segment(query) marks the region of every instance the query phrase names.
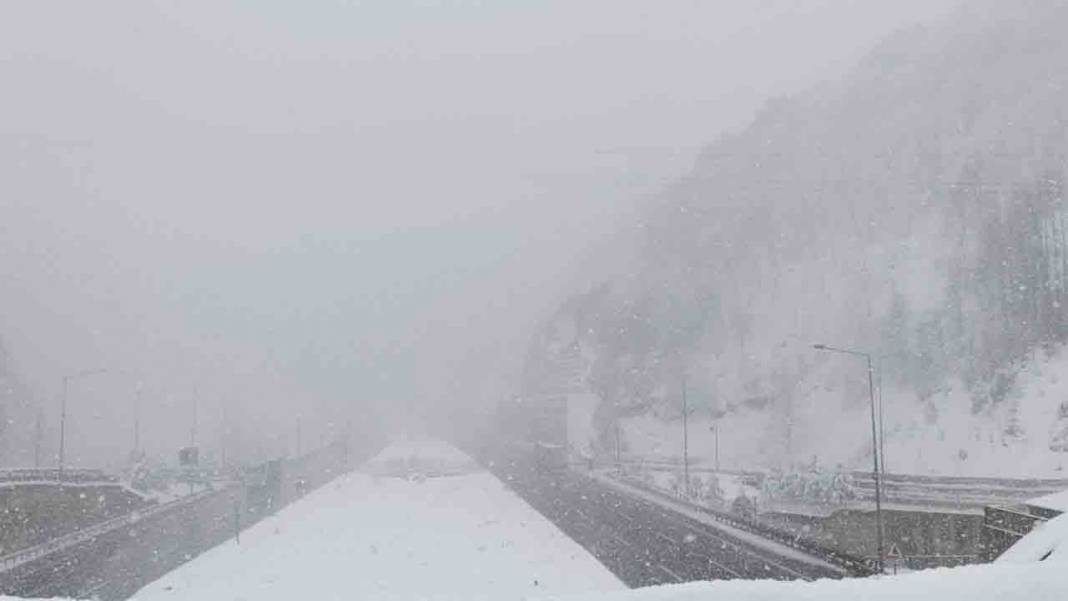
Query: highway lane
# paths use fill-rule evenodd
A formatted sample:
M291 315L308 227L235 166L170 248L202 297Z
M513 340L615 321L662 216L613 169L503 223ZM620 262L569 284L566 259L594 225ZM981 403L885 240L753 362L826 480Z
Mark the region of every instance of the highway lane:
M697 520L652 502L615 491L597 482L590 483L603 489L602 494L606 501L613 504L626 519L648 521L652 515L656 538L670 540L678 549L679 554L684 557L701 556L703 552L705 560L727 572L721 577L751 578L756 577L786 579L811 579L823 577L840 577L844 575L843 571L820 562L806 562L795 558L797 551L792 549L776 552L777 544L770 541L765 547L734 536L720 528Z
M833 566L799 560L796 552L776 553L776 544L762 545L732 535L728 532L643 499L623 493L595 480L567 471L544 473L517 462L493 468L519 495L587 549L627 584L632 587L700 580L745 578L795 579L840 578L845 572Z

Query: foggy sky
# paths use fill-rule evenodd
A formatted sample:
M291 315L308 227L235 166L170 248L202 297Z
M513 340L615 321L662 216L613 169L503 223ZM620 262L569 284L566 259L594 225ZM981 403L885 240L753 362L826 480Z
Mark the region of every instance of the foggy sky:
M229 437L249 447L292 448L294 416L299 415L309 441L350 418L366 422L372 410L394 424L413 414L447 416L457 407L482 407L512 390L528 333L562 296L625 266L635 199L685 170L701 145L726 129L741 127L766 98L836 77L881 36L903 24L944 14L949 1L724 1L296 2L236 0L228 2L6 2L0 8L0 333L33 397L54 425L60 377L79 369L103 367L119 372L77 383L71 398L73 461L85 464L116 462L127 448L132 390L141 381L145 447L167 455L189 436L191 399L196 388L202 444ZM233 425L222 429L223 404Z

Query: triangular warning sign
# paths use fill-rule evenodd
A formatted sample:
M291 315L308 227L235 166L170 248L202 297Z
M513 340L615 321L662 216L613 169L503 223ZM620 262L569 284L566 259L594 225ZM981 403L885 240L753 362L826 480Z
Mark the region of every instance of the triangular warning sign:
M893 542L887 555L888 558L894 559L898 558L902 558L903 556L898 547L896 543Z

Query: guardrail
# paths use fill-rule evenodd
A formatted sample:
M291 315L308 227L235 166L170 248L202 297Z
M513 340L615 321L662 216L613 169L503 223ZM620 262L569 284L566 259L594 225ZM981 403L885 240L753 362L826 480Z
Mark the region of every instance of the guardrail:
M976 487L1015 490L1019 491L1032 490L1040 493L1047 490L1052 492L1068 489L1068 478L1041 478L1033 477L1013 478L978 476L952 476L899 473L885 473L880 475L880 479L883 484L890 486L897 484L931 488L954 487ZM596 461L596 467L612 467L619 463L629 466L643 466L651 470L682 469L684 465L679 457L651 457L623 456L619 462L612 459ZM759 470L731 469L718 469L691 458L688 470L692 473L719 473L747 477L761 481L771 473ZM870 471L858 470L850 470L837 473L850 477L857 486L873 486L873 476Z
M1012 478L969 476L946 476L919 474L885 473L880 476L885 502L912 505L932 504L964 506L978 508L991 504L1017 502L1068 489L1068 478ZM622 457L618 463L613 461L600 461L595 464L599 467L611 467L617 465L642 469L652 472L681 471L683 467L680 459L671 457L632 457ZM689 469L690 474L723 474L740 477L744 483L759 488L773 475L762 471L727 469L717 470L710 466L691 462ZM854 470L837 472L846 479L857 500L870 500L874 498L874 480L872 472ZM794 498L788 495L785 500L803 503L807 500L802 497ZM842 501L843 508L849 504L849 498ZM826 505L828 500L812 500ZM574 463L574 467L585 467L580 463Z
M31 483L35 482L50 483L119 483L118 477L97 469L68 469L60 470L56 468L9 468L0 470L0 484L9 483Z
M0 557L0 574L50 554L64 550L93 539L115 529L135 524L141 520L167 512L210 495L225 491L228 487L218 489L203 491L163 504L152 506L100 522L87 527L11 553Z
M1062 478L1013 478L970 476L946 476L915 474L886 473L881 475L881 481L888 484L893 483L902 483L914 485L947 486L976 486L1018 489L1043 489L1062 490L1068 486L1068 479ZM873 481L873 474L869 471L853 471L848 473L858 482Z
M882 480L884 501L909 505L924 505L969 507L975 509L990 505L1022 503L1034 498L1068 489L1068 479L1038 479L1034 478L1014 479L998 478L918 476L894 474L886 474ZM870 500L874 498L874 480L871 473L853 473L850 480L859 500Z

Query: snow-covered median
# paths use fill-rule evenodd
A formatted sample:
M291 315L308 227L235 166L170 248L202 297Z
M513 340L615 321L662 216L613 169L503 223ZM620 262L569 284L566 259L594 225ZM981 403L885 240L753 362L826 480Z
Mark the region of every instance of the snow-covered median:
M603 566L489 474L481 471L466 474L417 480L362 474L345 475L242 534L240 544L228 541L139 591L136 600L257 601L392 599L514 599L623 590L623 585ZM412 457L412 444L381 454L385 463L392 457ZM467 457L451 448L445 455L470 465ZM422 451L414 456L445 458L421 445Z
M1068 598L1068 573L1061 554L1050 555L1045 551L1066 541L1067 516L1050 521L996 564L924 571L893 577L809 582L741 581L704 582L628 590L597 561L487 473L474 468L469 458L446 444L426 442L400 444L383 452L365 468L370 472L344 476L242 534L241 543L229 542L208 552L137 593L136 600L258 601L291 600L534 599L584 601L889 601L902 599L940 601L1062 601ZM431 465L453 474L460 465L471 472L458 475L413 479L381 476L380 469L400 457L405 474L409 467Z
M360 471L371 475L415 478L456 475L480 471L480 467L472 458L445 442L435 439L404 439L391 444L374 457L361 466Z

